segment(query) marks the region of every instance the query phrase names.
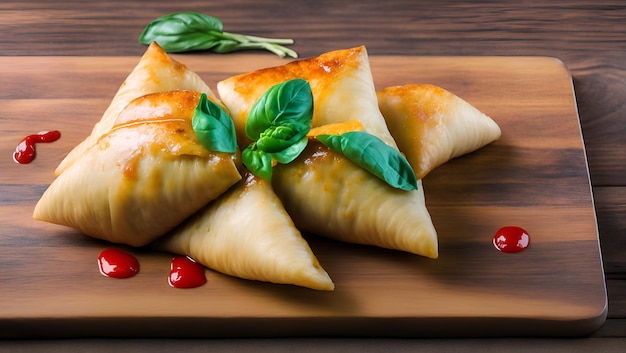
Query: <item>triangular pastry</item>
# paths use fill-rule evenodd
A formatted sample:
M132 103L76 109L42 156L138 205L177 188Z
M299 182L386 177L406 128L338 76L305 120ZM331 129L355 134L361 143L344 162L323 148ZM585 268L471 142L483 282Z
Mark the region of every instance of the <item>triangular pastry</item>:
M437 235L426 207L421 183L416 191L403 191L392 188L373 175L312 140L309 145L299 158L291 163L274 167L273 186L296 225L302 232L309 232L347 242L372 245L409 252L433 258L438 256ZM367 54L365 46L326 53L314 58L296 61L277 67L264 69L232 77L218 83L218 91L223 102L229 108L238 131L240 142L247 143L244 130L248 112L256 100L273 85L294 78L302 78L310 83L314 101L313 127L336 123L358 121L367 132L379 138L392 147L396 145L379 110Z
M416 191L395 190L360 167L315 141L311 141L300 157L290 164L276 166L273 179L273 183L280 197L293 220L301 231L316 234L346 242L376 246L404 251L432 258L438 258L438 250L436 233L426 206L421 181Z
M175 90L187 90L205 93L211 98L216 99L215 95L202 79L194 72L190 70L184 65L172 58L155 42L149 46L138 63L116 92L109 106L105 111L99 122L95 124L90 135L73 149L61 162L55 171L56 176L60 174L79 158L89 146L95 144L99 137L112 128L119 113L134 99L147 94Z
M150 94L134 99L120 113L110 130L104 134L57 177L44 193L35 208L33 215L35 219L72 227L92 237L135 246L145 245L170 230L224 192L241 178L236 162L237 154L210 152L201 145L192 129L191 120L201 94L197 92L179 90Z
M496 122L469 103L456 95L440 87L429 84L410 84L385 88L377 92L380 109L386 121L392 135L414 170L417 178L422 178L435 168L452 159L476 150L500 138L501 131Z
M290 284L320 290L333 290L335 285L321 266L309 246L295 226L268 182L251 174L245 174L243 179L216 200L208 205L164 238L157 241L155 245L158 249L189 256L209 268L222 273L246 279L283 284Z

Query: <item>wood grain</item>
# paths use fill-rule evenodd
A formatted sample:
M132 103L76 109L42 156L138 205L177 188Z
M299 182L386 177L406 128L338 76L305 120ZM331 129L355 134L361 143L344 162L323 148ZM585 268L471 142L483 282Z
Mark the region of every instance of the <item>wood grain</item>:
M31 165L17 165L8 158L0 159L0 268L0 330L3 336L260 336L371 336L420 336L585 335L602 325L606 314L606 297L593 202L571 78L563 62L547 57L420 57L372 55L372 69L377 87L413 82L432 83L451 90L494 118L503 129L502 138L492 145L440 167L424 180L427 202L440 237L440 259L434 261L392 251L338 243L309 235L311 246L338 286L334 293L320 293L299 288L244 281L209 272L209 285L188 292L167 287L168 256L138 249L132 251L141 259L141 275L123 282L103 278L95 267L95 257L108 244L86 238L72 230L30 220L33 205L53 177L52 171L65 154L86 135L139 57L0 57L0 77L14 89L2 97L0 152L8 157L22 136L44 128L60 129L64 136L56 143L39 147L39 157ZM225 57L188 55L177 57L214 86L217 81L233 74L285 62L267 55L242 54ZM511 224L525 226L533 238L530 250L511 256L497 252L490 243L493 233L501 226Z

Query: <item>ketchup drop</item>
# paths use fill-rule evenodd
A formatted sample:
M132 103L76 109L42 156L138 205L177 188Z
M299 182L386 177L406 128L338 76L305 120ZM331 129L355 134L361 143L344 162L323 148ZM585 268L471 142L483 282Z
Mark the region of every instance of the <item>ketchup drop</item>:
M207 282L204 267L187 256L176 256L172 258L171 264L171 268L168 280L169 285L175 288L192 288L201 286Z
M521 251L525 249L529 246L530 240L528 232L522 228L514 226L506 226L498 230L494 236L493 241L494 246L499 250L503 252L509 253L513 253Z
M36 151L35 144L43 142L48 143L53 142L59 139L61 135L60 132L55 130L56 131L44 131L34 134L27 136L19 142L13 155L14 162L21 164L28 164L34 159L36 155Z
M98 264L100 272L105 276L116 278L128 278L134 276L139 270L139 262L133 255L121 250L113 248L102 250L98 257Z

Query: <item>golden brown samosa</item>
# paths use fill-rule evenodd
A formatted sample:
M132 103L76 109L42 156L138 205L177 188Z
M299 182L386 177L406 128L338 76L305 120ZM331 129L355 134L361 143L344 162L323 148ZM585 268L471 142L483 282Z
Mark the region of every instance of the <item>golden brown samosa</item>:
M380 109L387 123L388 127L398 146L414 169L417 178L422 178L435 168L452 159L476 150L498 139L501 135L501 131L497 123L488 116L466 101L453 93L435 85L427 84L410 84L406 85L387 87L377 92Z
M175 90L188 90L206 93L208 97L215 99L215 95L202 79L194 72L190 70L183 64L175 60L170 56L156 43L152 43L147 49L135 67L119 88L108 107L103 114L100 121L95 124L90 135L73 149L62 161L56 169L54 174L59 175L80 157L90 145L95 144L100 136L107 132L112 128L119 113L134 99L147 94Z
M272 184L298 228L304 232L309 232L348 242L372 245L405 251L433 258L438 257L437 235L426 207L421 183L416 191L403 191L392 188L370 173L348 161L343 157L312 141L299 158L291 163L275 166ZM218 83L218 91L223 102L229 108L238 131L239 140L245 144L249 142L244 133L248 112L256 100L273 85L294 78L306 79L310 84L314 100L313 127L336 123L358 121L365 131L377 137L390 146L395 148L395 143L378 108L378 104L366 49L361 47L335 51L323 54L318 57L291 62L281 66L264 69L231 77Z
M318 290L334 290L334 284L319 262L283 207L280 201L267 181L247 173L238 183L155 244L158 249L188 256L209 268L222 273L246 279L283 284L290 284Z
M393 188L360 167L313 139L298 159L291 163L277 165L274 172L273 183L286 208L301 231L320 235L346 242L377 246L385 248L400 250L433 258L438 257L438 250L436 233L426 206L421 181L416 191L406 191Z
M200 92L179 90L150 94L134 99L122 110L109 131L105 132L56 178L44 193L35 208L33 215L35 219L72 227L92 237L135 246L145 245L170 230L224 192L242 178L236 163L239 154L211 152L202 146L193 130L191 122L197 104L201 96Z

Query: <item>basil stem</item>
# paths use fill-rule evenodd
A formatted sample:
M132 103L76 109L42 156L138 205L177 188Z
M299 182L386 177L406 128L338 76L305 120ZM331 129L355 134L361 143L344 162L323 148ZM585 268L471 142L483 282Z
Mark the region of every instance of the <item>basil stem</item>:
M268 169L268 161L284 164L289 163L299 156L306 146L308 142L307 134L311 128L313 112L313 96L309 83L302 79L293 79L273 86L269 89L253 104L248 115L245 128L246 135L253 141L242 154L243 164L254 174L271 181L271 162Z
M297 52L284 46L294 43L293 39L281 39L260 37L227 32L223 31L223 22L216 17L194 12L180 12L162 16L149 23L144 29L139 38L139 42L144 45L148 45L153 42L157 42L166 52L182 52L202 50L208 50L218 53L226 53L243 50L267 50L281 57L287 56L297 58Z
M332 150L341 154L353 162L386 182L392 187L404 190L416 190L418 186L415 174L409 163L399 151L385 143L374 135L361 131L355 131L337 135L319 135L315 138L321 142Z

